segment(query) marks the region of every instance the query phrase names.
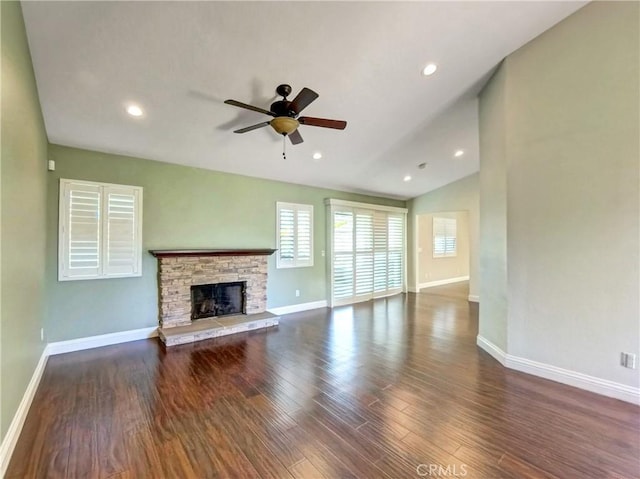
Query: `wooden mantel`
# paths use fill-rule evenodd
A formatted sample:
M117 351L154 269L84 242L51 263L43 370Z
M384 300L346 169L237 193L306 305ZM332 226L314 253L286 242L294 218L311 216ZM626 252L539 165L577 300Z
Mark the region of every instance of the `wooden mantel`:
M172 250L148 250L152 255L158 258L169 257L192 256L204 257L207 256L243 256L270 255L274 253L277 249L176 249Z

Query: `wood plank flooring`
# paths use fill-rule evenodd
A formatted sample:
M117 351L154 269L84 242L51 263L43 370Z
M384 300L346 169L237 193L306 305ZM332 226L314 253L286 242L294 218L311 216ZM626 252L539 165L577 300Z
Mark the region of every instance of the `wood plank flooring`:
M164 350L156 339L55 356L50 358L7 473L6 478L408 478L433 477L500 478L640 478L640 407L505 369L475 345L477 330L477 305L466 301L465 283L331 310L325 309L285 315L277 328L205 341Z

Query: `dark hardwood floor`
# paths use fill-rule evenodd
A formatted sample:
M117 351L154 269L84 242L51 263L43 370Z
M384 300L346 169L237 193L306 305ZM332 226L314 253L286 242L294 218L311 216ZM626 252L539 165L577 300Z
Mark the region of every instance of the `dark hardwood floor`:
M6 478L367 478L465 477L470 478L640 478L640 407L505 369L476 346L477 305L467 303L464 284L340 308L305 312L284 316L278 328L175 347L166 351L153 339L51 357L9 467Z

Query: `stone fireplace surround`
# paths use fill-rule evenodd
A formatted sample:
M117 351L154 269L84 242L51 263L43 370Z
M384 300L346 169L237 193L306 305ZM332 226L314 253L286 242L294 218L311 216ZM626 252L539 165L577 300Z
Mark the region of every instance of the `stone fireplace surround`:
M267 268L268 257L276 250L268 249L216 250L188 250L153 250L149 252L158 259L159 336L166 346L187 343L240 332L277 325L279 317L266 312ZM246 315L235 315L195 320L191 320L191 285L197 285L233 282L246 282Z

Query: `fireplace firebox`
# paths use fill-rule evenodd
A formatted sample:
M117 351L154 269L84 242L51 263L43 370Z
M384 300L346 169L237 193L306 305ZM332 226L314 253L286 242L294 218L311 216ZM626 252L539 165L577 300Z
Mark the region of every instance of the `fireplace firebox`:
M228 283L221 283L198 285L191 285L191 319L195 320L210 317L217 317L236 314L246 314L246 282L230 282Z

